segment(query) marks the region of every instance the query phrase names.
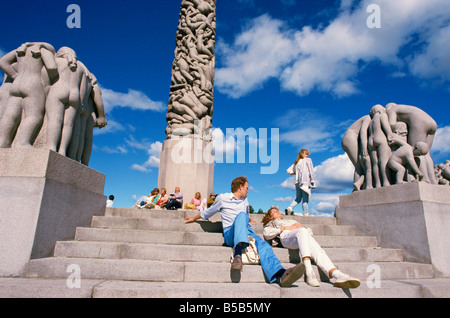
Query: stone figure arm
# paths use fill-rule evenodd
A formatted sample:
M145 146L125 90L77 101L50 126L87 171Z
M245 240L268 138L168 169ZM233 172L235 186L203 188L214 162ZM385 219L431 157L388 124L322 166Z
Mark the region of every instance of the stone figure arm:
M391 139L393 134L391 126L389 120L389 116L388 118L387 112L382 112L380 115L380 119L382 128L386 136L388 141Z
M389 107L387 110L387 114L389 123L391 127L391 129L395 128L396 124L398 120L397 121L398 116L397 112L397 108L395 106L393 107Z
M361 154L364 158L365 157L369 156L368 149L368 132L370 121L370 116L367 116L362 122L359 134L360 139L361 143Z
M407 162L407 163L415 174L418 176L418 180L422 180L424 176L423 172L420 170L414 158L414 154L413 156L412 151L413 148L411 146L411 155L409 155L405 158Z
M42 60L47 70L51 83L53 83L57 81L59 76L58 69L55 58L54 52L50 51L47 47L43 46L40 51Z
M14 80L17 76L17 71L13 68L13 64L17 62L17 58L16 51L12 51L4 56L0 59L0 69L8 76L12 79Z
M400 145L398 146L403 146L408 145L408 143L404 141L396 134L392 134L390 139L389 140L389 145L391 146L395 144Z
M104 105L102 98L102 94L101 89L98 84L97 78L92 74L91 73L93 83L93 87L91 92L91 96L94 102L96 115L97 115L96 126L100 129L106 126L107 124L106 116L105 112Z

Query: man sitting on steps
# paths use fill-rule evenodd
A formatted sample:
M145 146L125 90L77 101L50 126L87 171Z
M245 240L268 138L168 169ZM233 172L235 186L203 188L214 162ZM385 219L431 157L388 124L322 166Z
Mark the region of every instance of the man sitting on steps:
M246 177L238 177L232 181L231 186L232 193L227 193L218 195L213 205L209 208L192 217L185 218L185 223L193 222L201 218L207 220L218 212L220 212L222 221L224 240L227 245L234 248L234 257L231 265L231 269L236 270L242 269L242 250L246 248L249 244L248 236L254 237L262 268L266 276L271 283L279 281L281 287L289 287L296 281L304 275L305 267L303 263L297 265L286 270L275 255L271 246L256 234L250 224L249 211L249 204L247 199L247 195L249 187L248 182Z

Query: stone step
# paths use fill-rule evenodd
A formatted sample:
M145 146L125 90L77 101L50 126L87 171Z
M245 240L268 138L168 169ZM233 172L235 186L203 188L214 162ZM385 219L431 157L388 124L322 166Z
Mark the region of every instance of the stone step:
M75 240L82 241L106 241L115 242L138 243L172 244L179 245L197 245L220 246L224 244L222 233L195 232L177 231L158 231L127 229L113 229L91 228L77 228L75 238ZM314 235L316 241L323 247L377 247L377 237L367 236L344 236Z
M231 248L222 246L197 246L175 245L153 244L109 242L76 241L57 242L53 256L60 257L91 258L126 259L138 259L168 261L185 261L198 262L202 261L207 257L208 261L217 262L228 262L230 258ZM337 262L401 262L403 259L401 249L357 248L323 248L332 261ZM284 263L300 263L299 250L290 250L283 248L274 248L275 255Z
M238 298L242 299L253 298L256 303L258 298L276 299L281 298L406 298L421 298L436 297L447 298L450 293L450 278L436 279L406 280L393 281L389 280L381 281L380 286L375 287L362 281L360 288L348 290L336 288L331 283L322 283L319 288L310 287L303 282L296 282L296 287L290 288L280 288L277 284L255 283L242 283L238 284L222 283L194 283L172 282L153 282L110 280L93 280L82 278L80 288L68 288L67 279L19 278L0 278L0 298L7 298L152 298L183 298L188 299L201 298L205 299L212 298L234 299Z
M119 259L98 259L53 257L30 261L27 278L67 278L70 274L69 266L74 265L78 266L82 278L95 279L148 281L171 282L198 282L221 283L254 282L258 283L267 281L260 265L245 265L242 271L230 271L230 263L204 262L186 262ZM379 262L375 264L371 262L350 263L344 262L335 262L336 267L342 271L362 280L370 279L383 280L406 279L424 279L433 278L434 274L432 265L403 262ZM323 279L327 278L314 266L317 275ZM290 268L292 264L283 263L284 268Z
M94 216L92 220L91 226L95 228L126 229L155 230L153 231L177 231L200 232L211 232L222 233L222 223L219 221L212 222L202 221L186 224L183 219L170 219L170 221L162 218L130 217L95 216ZM356 228L352 226L337 225L319 224L314 223L310 224L305 223L304 225L310 227L315 235L356 235ZM252 224L254 231L259 234L263 233L263 223L258 223L256 224Z
M148 218L171 219L183 219L186 217L198 215L198 211L181 209L177 210L159 210L149 209L127 208L105 208L105 216L123 217L140 218ZM328 217L298 216L292 215L290 216L283 216L283 218L296 220L303 224L316 224L337 225L336 218L332 217ZM254 220L258 223L260 223L264 215L262 214L250 214L250 218ZM216 213L209 221L221 221L220 213Z
M303 282L296 282L296 287L290 288L281 288L278 284L256 283L242 283L238 284L220 283L168 283L125 281L108 281L93 288L93 297L98 298L182 298L215 298L232 299L237 298L241 299L252 298L256 303L258 298L411 298L434 297L448 297L450 290L450 279L440 281L424 280L417 282L412 280L398 281L382 281L380 288L372 288L363 282L359 288L348 290L336 288L331 283L322 283L319 288L311 287Z

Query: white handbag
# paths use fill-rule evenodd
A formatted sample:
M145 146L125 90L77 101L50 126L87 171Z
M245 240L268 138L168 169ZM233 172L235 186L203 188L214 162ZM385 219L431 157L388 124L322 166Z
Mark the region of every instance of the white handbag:
M260 264L260 257L257 250L255 242L255 239L250 236L248 237L249 241L249 246L245 248L242 252L242 262L243 264L252 265ZM234 252L234 248L233 251L231 258L231 263L233 262L234 256L233 258Z

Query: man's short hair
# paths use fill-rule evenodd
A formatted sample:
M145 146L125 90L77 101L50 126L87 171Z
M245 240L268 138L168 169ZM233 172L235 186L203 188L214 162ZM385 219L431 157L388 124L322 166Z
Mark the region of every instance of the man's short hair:
M239 190L240 187L244 185L248 182L247 178L243 176L242 176L234 179L231 184L231 192L233 193Z

